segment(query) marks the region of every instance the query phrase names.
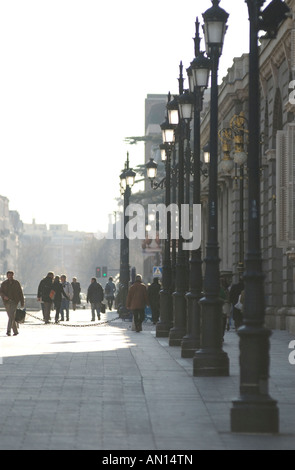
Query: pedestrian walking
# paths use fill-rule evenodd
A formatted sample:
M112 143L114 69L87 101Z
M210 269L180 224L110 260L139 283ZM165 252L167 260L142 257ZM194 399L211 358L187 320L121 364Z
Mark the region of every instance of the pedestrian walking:
M81 287L79 282L78 282L76 277L73 277L72 283L71 283L73 291L73 292L72 304L74 312L76 310L76 306L80 304L81 302L80 295L81 291Z
M232 304L233 318L235 324L235 328L236 330L242 325L243 321L243 314L241 310L235 306L238 304L239 297L241 293L244 289L244 284L242 279L240 279L238 283L232 285L229 292L229 300Z
M52 290L54 274L53 272L48 272L47 276L40 281L37 294L38 301L41 301L43 304L43 313L45 324L48 324L50 320L50 313L52 305L52 296L50 295Z
M127 309L131 310L134 318L135 328L136 332L140 332L142 329L142 323L145 317L145 306L149 304L146 285L142 281L142 277L140 274L136 274L135 283L130 287L128 292L126 304Z
M18 281L14 279L14 271L7 271L7 278L1 285L0 292L8 317L7 332L7 336L11 336L11 328L14 336L18 335L18 330L17 325L15 321L15 316L18 304L20 303L22 308L24 307L24 297L21 285Z
M104 292L102 287L100 283L99 284L94 276L92 279L91 277L91 283L88 288L87 295L87 302L90 302L91 305L92 319L91 321L95 321L95 311L97 314L98 320L100 320L100 316L101 304L104 298Z
M152 314L152 321L155 325L159 320L160 314L160 294L161 286L159 282L159 279L157 277L153 279L153 283L149 286L148 287L148 298L149 304L151 308Z
M245 297L245 290L243 289L239 297L239 301L241 305L241 310L242 314L244 313L244 309Z
M113 281L113 279L111 276L105 287L105 295L107 302L107 303L109 310L112 310L113 303L115 298L116 287Z
M69 321L69 314L70 300L72 300L73 296L73 289L71 283L68 282L65 274L62 274L60 278L62 287L65 294L65 295L61 300L60 315L61 313L61 321L64 321L64 309L66 312L66 321Z
M223 339L224 341L224 337L227 326L229 321L230 311L229 292L227 283L225 279L221 277L220 282L220 291L219 296L223 301L222 309L223 319Z
M60 281L60 276L56 275L52 286L52 290L54 291L54 296L53 300L55 312L56 312L55 317L55 323L58 323L59 321L60 310L61 308L62 297L68 298L64 291L63 287Z

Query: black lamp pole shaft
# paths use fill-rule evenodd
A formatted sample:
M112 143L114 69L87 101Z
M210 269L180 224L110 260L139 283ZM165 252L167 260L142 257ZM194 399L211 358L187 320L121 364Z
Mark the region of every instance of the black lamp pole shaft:
M172 324L172 301L171 292L172 278L171 257L170 253L171 245L171 213L167 212L167 236L165 240L163 265L162 282L162 289L160 292L160 320L156 326L156 337L168 337ZM165 204L167 208L170 205L171 197L171 147L166 150L166 175L165 198Z
M245 286L244 324L238 331L240 338L240 398L234 402L231 412L231 428L233 432L257 432L274 433L278 432L279 424L278 409L275 401L271 399L268 393L269 361L269 339L271 332L264 327L265 312L264 295L264 276L262 270L262 261L260 243L260 170L259 166L260 134L260 102L259 79L259 54L258 41L260 9L265 1L246 0L249 12L250 30L249 85L249 140L248 163L249 196L248 215L248 247L245 263L246 271L244 276Z
M186 358L193 357L196 350L200 348L200 306L198 302L202 295L202 261L201 248L196 250L192 250L190 259L189 280L189 291L186 295L187 301L187 334L183 339L181 345L181 355ZM194 137L193 164L193 204L200 204L201 200L200 175L200 127L201 123L200 116L202 108L203 98L203 92L200 87L195 87L194 96L194 125L193 129Z
M183 120L181 119L178 125L178 137L179 135L178 144L178 214L179 235L178 242L178 250L176 262L176 268L175 285L176 289L173 295L173 308L174 324L169 333L169 346L180 346L182 340L186 333L186 301L185 297L186 289L186 261L183 246L183 239L181 231L181 209L184 202L184 148L185 124ZM179 90L179 94L183 94L183 87L182 62L180 65Z
M120 282L124 288L122 307L126 307L126 302L129 285L130 277L129 253L129 239L126 233L126 226L130 217L126 215L126 208L128 207L131 193L131 189L129 185L127 185L124 194L124 206L123 211L124 209L123 218L124 222L123 225L124 235L121 241L121 255L120 278Z
M178 249L175 270L175 291L173 294L173 305L174 325L169 334L169 346L180 346L182 339L186 333L186 301L185 297L186 287L186 261L183 249L183 238L181 232L181 209L184 202L184 155L183 122L180 122L180 127L178 147L179 152L178 171L178 220L179 228Z
M205 260L206 266L204 281L204 287L205 297L200 300L201 308L201 348L195 352L193 363L194 376L229 376L229 360L227 355L222 349L223 334L222 317L222 302L219 296L220 289L219 268L218 227L218 169L217 165L218 153L218 75L219 51L217 47L213 47L211 54L211 92L210 125L210 154L209 177L209 206L208 229L208 238L206 248L206 256Z

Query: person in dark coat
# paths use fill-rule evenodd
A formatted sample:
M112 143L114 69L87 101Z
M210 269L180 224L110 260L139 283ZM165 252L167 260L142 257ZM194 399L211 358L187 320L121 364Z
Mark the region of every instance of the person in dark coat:
M160 294L161 286L158 278L154 278L153 282L148 288L148 298L152 313L152 320L155 325L159 320L160 312Z
M110 277L108 282L105 287L105 295L108 305L109 310L112 310L113 302L115 297L114 296L114 295L116 291L116 287L113 281L113 279L114 278Z
M100 320L100 316L101 302L103 301L104 297L104 292L102 286L97 281L95 277L91 278L91 283L88 288L87 295L87 302L91 302L92 320L90 321L95 321L95 310L97 313L98 320Z
M55 293L53 303L54 301L54 307L56 312L55 319L55 323L59 323L60 306L61 307L62 296L64 296L67 300L68 298L63 289L63 287L60 281L60 277L59 276L55 276L54 283L53 281L52 289Z
M52 303L52 298L50 297L50 293L52 289L53 283L54 274L53 272L49 272L46 277L41 280L38 287L38 291L37 295L38 301L42 300L44 307L44 316L45 324L48 324L50 320L50 314Z
M142 281L142 277L139 273L136 277L135 282L129 289L127 297L126 304L127 309L131 310L133 315L135 326L136 333L142 331L142 323L145 317L145 306L149 304L148 299L147 293L147 289L145 285Z
M8 316L7 336L11 336L11 328L13 331L14 336L18 335L18 330L17 325L15 321L15 316L17 308L19 302L21 303L21 307L24 307L24 297L21 285L18 281L14 279L14 271L7 271L7 279L1 285L0 293Z
M240 279L238 283L232 285L229 292L229 300L232 305L233 313L233 318L235 325L236 330L242 325L243 321L243 316L242 311L236 308L235 307L239 299L239 297L241 293L244 289L244 284L242 279Z
M72 306L74 311L76 310L76 306L80 304L81 302L80 297L81 287L79 282L78 282L76 277L73 277L72 283L71 283L73 290Z

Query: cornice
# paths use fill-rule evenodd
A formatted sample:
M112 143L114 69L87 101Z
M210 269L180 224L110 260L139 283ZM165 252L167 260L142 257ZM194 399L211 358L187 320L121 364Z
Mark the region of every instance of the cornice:
M238 79L231 83L228 83L226 87L222 89L222 93L219 96L219 115L224 117L228 114L234 105L234 102L237 101L243 102L248 100L249 91L248 90L248 73L242 79Z
M249 55L244 53L241 57L235 58L233 66L228 70L228 74L224 77L222 83L219 87L218 101L219 99L218 112L219 122L224 118L231 114L231 111L237 101L244 102L248 100L248 85L249 81L248 76L248 65ZM201 126L202 132L202 141L204 135L207 135L207 131L210 123L210 105L207 110L204 112ZM241 69L244 75L241 78Z
M283 25L280 29L276 40L268 40L264 46L261 46L260 61L260 75L264 80L268 80L273 74L275 68L279 68L284 61L288 60L288 66L290 69L291 45L291 31L294 27L294 21L291 19L286 20L286 25Z

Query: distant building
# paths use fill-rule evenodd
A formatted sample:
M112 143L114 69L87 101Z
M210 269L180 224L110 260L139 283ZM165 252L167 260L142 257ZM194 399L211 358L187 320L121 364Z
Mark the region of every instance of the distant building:
M13 269L17 275L18 272L19 239L22 229L22 224L18 211L9 211L9 202L8 198L4 196L0 196L0 276L1 280L6 278L6 273L8 269Z
M21 264L24 281L27 290L36 290L36 286L40 279L46 275L49 270L59 275L66 274L70 282L73 276L79 276L79 271L81 268L81 254L87 242L93 239L95 234L68 230L68 225L64 224L50 225L48 229L46 224L37 224L34 219L32 224L23 224L23 232L21 238ZM30 269L27 268L29 262Z
M22 243L25 244L34 240L41 240L46 244L50 254L50 266L47 268L61 274L63 273L74 276L78 269L78 264L77 260L86 241L94 237L94 233L88 233L68 230L68 225L64 224L50 225L48 229L46 224L36 224L34 220L32 224L24 224L22 239Z
M261 93L260 116L260 137L261 149L260 160L261 192L260 196L261 228L261 246L265 284L266 324L271 327L285 329L295 333L295 203L295 105L290 99L291 88L289 84L295 80L295 0L285 0L294 14L281 25L276 39L271 40L261 39L260 54L260 77ZM224 142L231 147L229 153L220 138L218 157L218 213L220 269L221 273L237 282L240 272L240 265L247 255L248 236L247 223L249 202L248 195L247 160L243 166L235 158L233 141ZM236 58L219 88L219 131L230 128L233 118L242 112L247 120L248 115L249 55L245 54ZM208 207L208 178L202 176L202 219L203 223L202 252L206 257ZM201 149L208 143L210 136L210 109L206 103L202 114L201 137ZM244 143L244 150L247 154L247 121ZM240 229L243 221L245 234Z

